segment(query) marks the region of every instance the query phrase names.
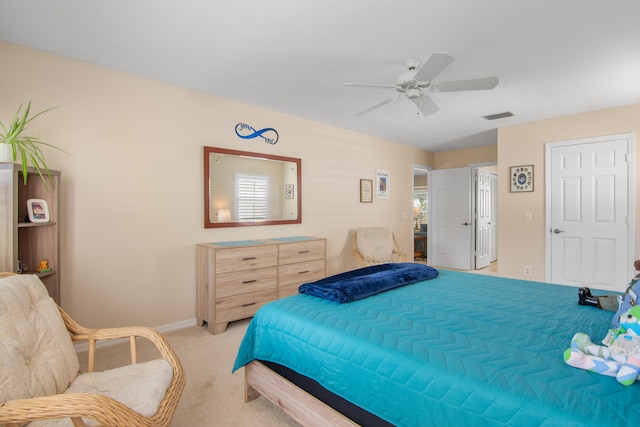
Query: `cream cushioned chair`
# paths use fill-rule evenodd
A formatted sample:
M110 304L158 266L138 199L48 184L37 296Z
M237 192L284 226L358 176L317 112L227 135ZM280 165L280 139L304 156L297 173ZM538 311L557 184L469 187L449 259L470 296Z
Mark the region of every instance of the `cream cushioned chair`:
M353 255L360 268L371 265L392 262L407 262L407 256L400 250L393 232L388 227L363 227L356 230L353 241L352 248Z
M142 327L99 329L87 329L77 324L50 298L45 287L37 276L0 273L0 425L37 427L88 426L168 426L171 421L185 384L184 370L175 354L161 334L150 328ZM130 338L132 364L102 372L93 372L96 340ZM143 337L154 343L160 354L160 359L137 364L136 337ZM79 361L72 341L89 341L88 373L79 373Z

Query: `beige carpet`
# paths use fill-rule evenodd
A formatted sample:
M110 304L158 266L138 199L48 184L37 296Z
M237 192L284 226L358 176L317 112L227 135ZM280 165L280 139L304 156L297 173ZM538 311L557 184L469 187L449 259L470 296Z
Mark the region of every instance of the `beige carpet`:
M185 389L172 423L173 427L249 426L263 427L279 426L298 426L298 424L263 397L249 403L244 403L244 373L242 369L231 375L231 371L236 353L249 321L232 322L224 333L212 336L206 328L195 326L164 334L176 352L184 367L187 380ZM129 354L128 343L101 348L97 350L96 370L108 369L128 362ZM139 360L143 361L158 358L152 346L147 345L143 340L139 340ZM86 354L80 353L80 361L85 363L81 368L86 370Z

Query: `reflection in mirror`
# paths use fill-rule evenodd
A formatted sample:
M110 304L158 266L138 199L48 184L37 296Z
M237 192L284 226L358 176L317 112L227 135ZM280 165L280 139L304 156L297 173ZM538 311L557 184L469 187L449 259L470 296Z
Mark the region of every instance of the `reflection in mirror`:
M301 223L301 159L204 146L204 188L205 228L286 224Z

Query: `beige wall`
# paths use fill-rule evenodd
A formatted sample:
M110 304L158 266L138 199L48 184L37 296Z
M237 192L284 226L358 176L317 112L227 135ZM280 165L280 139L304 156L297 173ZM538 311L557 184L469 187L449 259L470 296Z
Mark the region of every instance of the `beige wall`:
M475 163L484 163L495 162L497 159L497 145L492 145L440 152L434 153L434 169L447 169L465 167Z
M140 324L159 326L175 324L195 318L195 244L205 242L306 235L327 237L328 274L355 268L351 255L351 231L360 226L388 225L395 231L404 252L412 253L412 164L433 165L433 153L147 79L1 42L2 74L0 81L0 119L9 121L20 103L32 100L34 111L60 106L34 122L30 133L69 152L69 156L47 149L50 168L62 170L62 265L62 305L80 322L92 327ZM302 158L303 223L295 225L216 229L203 229L203 169L202 148L206 145ZM391 171L390 200L375 199L373 204L359 203L359 178L375 179L375 169ZM260 139L242 140L235 135L234 126L241 121L257 128L274 127L281 137L277 145L268 145Z
M541 281L545 279L545 169L544 165L545 143L608 135L631 133L636 137L640 129L640 104L562 117L501 128L498 132L499 209L498 256L500 274L515 278L528 278ZM509 166L533 164L535 172L534 193L510 193L508 183L503 177L509 176ZM640 229L638 198L634 196L635 210L635 254L640 253L640 242L637 234ZM634 167L636 171L634 180L636 189L640 188L638 184L638 166L640 158L640 150L635 150ZM532 267L532 276L525 277L523 273L525 265ZM527 223L524 219L525 212L532 212L532 221Z

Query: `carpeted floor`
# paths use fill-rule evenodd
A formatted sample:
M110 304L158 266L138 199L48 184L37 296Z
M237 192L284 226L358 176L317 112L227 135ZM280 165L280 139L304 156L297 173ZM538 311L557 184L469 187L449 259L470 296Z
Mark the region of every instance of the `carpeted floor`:
M245 320L231 323L224 333L212 336L206 328L194 326L164 334L176 352L184 367L187 380L185 389L172 423L174 427L250 426L254 427L291 426L299 425L263 397L249 403L244 403L244 373L242 369L231 375L231 371L238 347L249 321ZM108 369L128 363L129 354L128 343L124 343L97 349L96 370ZM139 360L144 361L156 358L153 347L145 344L144 340L139 340ZM80 362L86 361L86 354L80 353ZM86 370L86 363L80 368Z

